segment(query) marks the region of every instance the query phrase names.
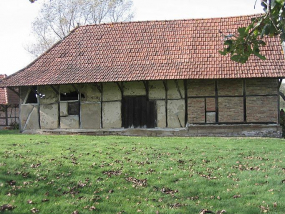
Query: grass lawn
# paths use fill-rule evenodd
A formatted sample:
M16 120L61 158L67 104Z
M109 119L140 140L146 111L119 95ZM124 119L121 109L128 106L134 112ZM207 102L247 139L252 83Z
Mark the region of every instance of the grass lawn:
M170 138L122 137L112 136L106 137L84 136L23 135L10 131L0 131L0 213L59 213L63 214L80 213L199 213L203 209L208 209L215 213L219 210L226 210L226 213L285 213L285 139L257 138Z

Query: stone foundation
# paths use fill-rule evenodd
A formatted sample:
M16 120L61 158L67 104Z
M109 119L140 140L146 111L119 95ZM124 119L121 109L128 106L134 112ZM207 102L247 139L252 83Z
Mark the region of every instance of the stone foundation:
M186 128L167 128L159 129L161 128L145 129L60 129L50 130L46 129L28 130L22 132L28 134L62 134L97 135L109 135L132 136L147 136L168 137L172 136L183 137L207 137L211 136L220 137L267 137L278 138L282 137L282 130L281 126L277 125L268 125L248 124L243 125L191 125Z

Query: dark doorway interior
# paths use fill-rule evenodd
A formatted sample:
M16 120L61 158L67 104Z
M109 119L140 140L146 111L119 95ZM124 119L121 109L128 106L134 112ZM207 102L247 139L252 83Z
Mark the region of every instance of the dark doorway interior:
M156 117L157 119L156 110L156 106L154 101L152 101L148 100L146 96L124 96L123 99L122 114L123 118L123 127L126 128L152 128L156 127Z

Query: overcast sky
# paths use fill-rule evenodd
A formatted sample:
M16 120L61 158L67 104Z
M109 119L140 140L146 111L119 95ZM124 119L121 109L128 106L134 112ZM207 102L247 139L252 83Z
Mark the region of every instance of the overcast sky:
M37 15L43 1L44 0L38 0L36 3L32 4L27 0L0 0L0 74L7 74L9 75L23 68L33 61L33 59L24 47L32 40L31 29L31 23ZM261 13L262 9L260 5L260 0L257 0L256 8L254 10L255 0L199 0L201 1L193 0L133 0L134 4L135 16L134 21L153 20L168 20L179 19L204 18L234 16Z

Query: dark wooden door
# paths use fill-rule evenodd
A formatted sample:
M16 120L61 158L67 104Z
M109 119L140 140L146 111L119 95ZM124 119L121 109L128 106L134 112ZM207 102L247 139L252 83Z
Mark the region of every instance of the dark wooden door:
M156 102L147 100L146 96L124 96L123 99L122 113L123 125L124 128L152 128L156 127L156 108L155 103Z

